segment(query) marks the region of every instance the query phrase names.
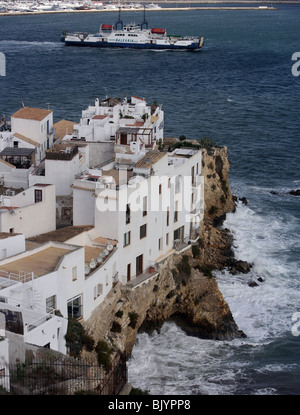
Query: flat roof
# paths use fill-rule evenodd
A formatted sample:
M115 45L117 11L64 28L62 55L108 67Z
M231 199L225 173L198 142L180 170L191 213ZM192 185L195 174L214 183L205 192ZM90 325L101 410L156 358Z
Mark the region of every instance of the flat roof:
M55 247L48 247L38 252L13 261L0 266L0 271L10 272L17 275L20 271L24 272L29 273L33 272L35 277L39 277L47 274L53 272L56 268L60 260L63 256L71 251L71 249L67 249Z
M149 168L158 161L162 158L167 155L167 153L158 151L159 150L149 150L135 165L134 167L139 168Z
M4 232L0 232L0 239L5 239L11 237L12 237L19 235L23 235L20 233L14 233Z
M42 234L28 238L25 240L28 241L42 244L43 243L51 241L61 242L65 242L79 234L90 230L94 228L94 226L91 226L82 225L78 226L69 226L57 229L53 231Z
M92 259L97 260L97 258L102 251L104 251L105 248L103 247L94 247L86 246L84 247L85 251L85 262L88 263L92 260Z

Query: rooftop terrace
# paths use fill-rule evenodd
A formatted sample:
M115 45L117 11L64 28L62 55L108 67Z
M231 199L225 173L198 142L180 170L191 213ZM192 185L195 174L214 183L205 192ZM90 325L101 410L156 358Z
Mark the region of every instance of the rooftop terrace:
M39 277L47 274L53 272L56 268L59 262L64 255L70 252L71 248L48 247L38 252L23 257L12 261L0 266L0 273L1 277L5 277L8 273L17 274L21 271L25 273L29 273L34 272L34 277Z

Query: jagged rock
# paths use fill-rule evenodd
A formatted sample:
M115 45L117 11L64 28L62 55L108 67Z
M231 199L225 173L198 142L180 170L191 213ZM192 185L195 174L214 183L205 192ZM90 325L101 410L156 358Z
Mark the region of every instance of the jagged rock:
M249 288L250 287L255 287L259 285L254 281L252 281L248 283Z
M243 273L244 274L249 273L251 269L251 265L248 262L240 260L236 260L238 261L235 261L233 266L231 267L230 272L231 274L235 275L239 273Z
M288 193L291 195L296 196L300 196L300 189L296 189L298 190L292 190Z

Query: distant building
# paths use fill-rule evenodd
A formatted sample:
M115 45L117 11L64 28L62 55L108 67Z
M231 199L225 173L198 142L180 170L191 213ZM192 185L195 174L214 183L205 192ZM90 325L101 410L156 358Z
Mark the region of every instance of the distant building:
M130 141L127 137L130 131L145 145L153 147L156 142L163 139L164 115L160 107L156 104L150 105L146 103L145 99L132 96L129 101L126 97L122 100L115 98L107 98L103 100L96 99L94 105L90 105L87 109L82 111L82 116L79 124L74 125L73 139L95 142L103 142L116 141L117 136L123 145L126 137L126 143Z

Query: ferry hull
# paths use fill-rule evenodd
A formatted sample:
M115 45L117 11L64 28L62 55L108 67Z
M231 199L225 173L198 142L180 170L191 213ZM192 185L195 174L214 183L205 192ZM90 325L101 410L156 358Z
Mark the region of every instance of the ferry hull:
M200 43L194 43L190 45L186 46L173 45L169 44L169 45L145 44L126 44L110 42L93 42L71 41L67 41L63 40L66 46L94 47L105 48L117 48L136 49L159 50L200 50L202 46Z

